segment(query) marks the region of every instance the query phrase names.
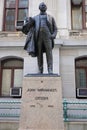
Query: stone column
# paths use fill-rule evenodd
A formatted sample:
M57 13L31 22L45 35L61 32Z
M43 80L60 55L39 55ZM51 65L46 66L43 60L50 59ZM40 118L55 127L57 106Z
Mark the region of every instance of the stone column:
M4 0L0 0L0 30L1 32L3 27L3 23L4 11Z
M67 19L68 21L67 17L68 13L67 12L68 4L68 0L58 0L57 11L57 20L59 32L60 37L61 36L68 36L68 22Z

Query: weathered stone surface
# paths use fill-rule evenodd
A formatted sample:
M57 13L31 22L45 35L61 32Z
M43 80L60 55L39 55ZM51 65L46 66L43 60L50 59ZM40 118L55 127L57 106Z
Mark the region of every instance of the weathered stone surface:
M54 130L64 130L63 116L62 99L61 82L61 78L56 75L55 76L53 75L47 76L49 75L42 76L38 75L40 76L29 75L31 76L24 77L23 86L23 90L22 105L21 112L20 125L19 130Z

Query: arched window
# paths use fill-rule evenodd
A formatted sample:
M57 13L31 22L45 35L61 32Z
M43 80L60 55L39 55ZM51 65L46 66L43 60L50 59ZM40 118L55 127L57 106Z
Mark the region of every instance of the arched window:
M83 97L87 97L86 94L87 96L87 88L86 90L87 86L87 57L83 57L81 58L77 58L75 61L76 75L76 89L79 90L82 95L83 93ZM77 92L77 98L78 96L78 91Z
M11 59L7 59L2 61L1 64L1 78L2 76L1 80L2 78L1 83L1 96L10 96L10 88L16 87L19 88L17 87L22 87L23 72L23 60L22 59L12 58Z

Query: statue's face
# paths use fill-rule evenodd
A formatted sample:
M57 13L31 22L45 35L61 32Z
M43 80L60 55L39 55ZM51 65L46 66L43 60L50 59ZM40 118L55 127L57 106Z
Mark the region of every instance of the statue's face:
M39 6L39 8L41 12L45 12L47 10L47 6L42 2Z

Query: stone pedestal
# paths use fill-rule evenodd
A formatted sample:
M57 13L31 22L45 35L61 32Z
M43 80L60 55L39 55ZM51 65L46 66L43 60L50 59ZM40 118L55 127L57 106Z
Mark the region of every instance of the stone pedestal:
M22 102L21 111L21 115L20 119L19 130L64 130L63 116L62 99L61 81L61 78L54 74L52 75L46 75L42 74L44 75L26 75L28 76L24 77L23 84Z

